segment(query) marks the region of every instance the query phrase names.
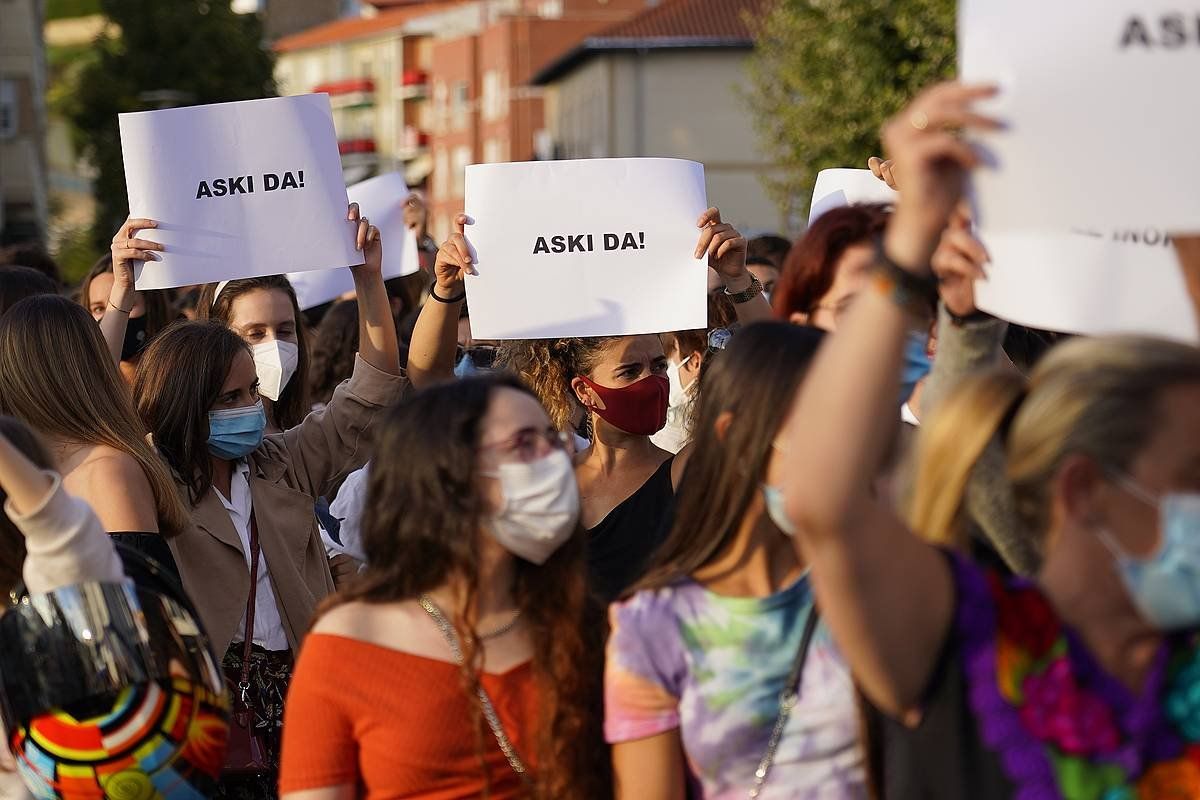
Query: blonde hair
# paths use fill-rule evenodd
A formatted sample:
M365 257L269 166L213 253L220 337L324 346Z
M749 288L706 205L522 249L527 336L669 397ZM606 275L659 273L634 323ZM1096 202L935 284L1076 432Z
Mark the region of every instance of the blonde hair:
M1068 455L1084 454L1106 469L1126 471L1159 424L1155 406L1166 389L1183 384L1200 383L1200 349L1184 344L1140 336L1078 338L1057 346L1042 360L1027 381L1017 374L994 372L969 378L956 388L921 434L916 472L917 481L908 516L909 525L927 539L961 547L966 537L964 498L971 473L991 442L998 440L1003 450L1006 497L1018 530L1002 532L1042 550L1049 525L1050 500L1055 474Z
M571 418L579 406L571 385L572 378L581 375L588 375L603 358L605 347L623 337L597 337L536 340L516 340L505 342L498 353L497 365L514 373L524 381L543 404L555 427L561 430L572 429Z
M45 295L26 299L12 308L0 321L0 413L13 415L46 436L93 446L105 445L128 454L140 465L154 495L160 531L166 537L182 532L190 521L169 471L145 438L147 432L134 411L128 388L120 376L95 321L83 307L59 296Z

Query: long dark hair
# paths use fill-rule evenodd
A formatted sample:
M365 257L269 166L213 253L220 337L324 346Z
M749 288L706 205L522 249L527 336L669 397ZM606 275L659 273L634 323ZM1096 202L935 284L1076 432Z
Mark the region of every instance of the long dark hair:
M150 341L169 325L174 319L170 290L138 290L138 294L142 297L145 308L146 326L146 342ZM90 309L90 284L99 275L113 271L111 253L107 253L97 260L82 281L78 291L78 303L86 309Z
M138 415L153 435L155 445L189 490L190 502L194 507L212 486L212 465L207 443L209 434L208 413L219 396L237 354L250 352L245 342L222 323L215 321L192 321L173 324L150 344L139 362L133 388Z
M9 308L27 297L46 294L56 294L57 288L53 281L43 273L31 268L22 266L1 266L0 271L0 316L4 315Z
M739 331L705 377L693 439L693 452L676 495L675 519L670 534L656 553L645 577L631 590L662 588L690 575L721 553L731 542L760 487L775 438L805 373L824 335L819 329L776 322L758 322ZM734 415L723 440L716 433L718 417L728 411Z
M154 496L159 532L168 537L186 528L188 517L169 473L145 439L146 428L136 414L129 395L129 389L120 376L98 326L88 312L71 300L57 295L36 295L16 303L0 321L0 412L17 417L44 436L90 446L105 445L130 455L140 466Z
M26 552L24 537L3 511L7 498L6 492L0 487L0 592L7 592L20 581ZM6 438L14 447L39 468L47 470L56 468L53 460L36 434L22 422L10 416L0 415L0 437Z
M336 303L328 310L317 329L312 355L309 394L313 402L328 403L338 385L351 376L359 343L359 314L357 301L345 300Z
M217 284L207 284L201 291L197 307L197 317L202 320L211 319L218 320L228 326L231 322L233 305L237 298L254 290L275 290L283 292L288 298L292 307L296 328L298 359L296 371L276 402L272 406L273 423L283 431L300 424L312 408L308 398L309 350L305 320L299 307L295 289L283 274L235 280L231 281L216 295Z
M363 532L368 569L355 584L331 601L330 606L346 602L388 603L412 600L456 577L468 587L467 608L456 609L456 626L464 646L463 688L475 699L479 679L477 639L473 632L474 592L479 580L479 536L485 512L478 486L477 457L482 421L495 394L503 388L533 394L513 376L495 375L432 387L415 395L390 412L378 435L371 467ZM541 567L517 558L514 597L533 640L533 667L540 700L541 717L537 742L537 796L545 798L607 797L611 789L610 766L602 735L602 669L605 628L601 610L589 596L584 563L584 535L581 529ZM486 733L477 699L472 700L481 758Z

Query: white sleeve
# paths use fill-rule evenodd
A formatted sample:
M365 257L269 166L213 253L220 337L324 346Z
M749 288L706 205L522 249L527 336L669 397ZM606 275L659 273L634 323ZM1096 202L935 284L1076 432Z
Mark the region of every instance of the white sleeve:
M361 527L362 517L366 507L369 468L369 464L350 474L343 483L336 497L330 505L330 515L340 521L339 537L341 541L341 550L362 563L367 560L362 541Z
M111 539L88 504L68 494L62 487L61 479L56 473L46 472L54 479L50 491L37 507L24 515L17 514L9 502L5 504L5 513L25 537L27 553L23 568L23 576L28 590L32 593L48 592L61 587L87 581L118 581L125 578L124 571Z

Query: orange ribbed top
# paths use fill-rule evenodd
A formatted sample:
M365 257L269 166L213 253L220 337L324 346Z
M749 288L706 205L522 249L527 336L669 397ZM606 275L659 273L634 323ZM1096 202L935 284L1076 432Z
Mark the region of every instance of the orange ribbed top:
M422 800L454 800L481 796L484 783L469 703L456 665L338 636L317 633L307 636L295 669L285 711L280 787L282 793L353 783L359 786L358 796L367 800L418 798ZM533 770L538 702L529 661L500 675L485 674L481 681L522 761ZM483 744L493 799L502 800L524 796L522 782L511 768L488 727L483 722Z

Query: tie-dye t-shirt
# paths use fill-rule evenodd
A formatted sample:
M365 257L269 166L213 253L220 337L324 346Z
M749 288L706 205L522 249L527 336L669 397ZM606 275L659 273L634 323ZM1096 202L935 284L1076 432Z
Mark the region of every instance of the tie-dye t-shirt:
M747 797L779 712L779 700L799 647L805 622L814 606L806 577L780 592L765 598L739 598L716 595L690 579L662 589L641 591L610 609L612 632L608 647L605 683L605 737L613 744L646 738L676 729L680 731L694 796L712 800ZM867 797L853 686L849 673L824 624L816 628L801 681L801 698L789 717L763 793L763 799L804 798L860 798Z

